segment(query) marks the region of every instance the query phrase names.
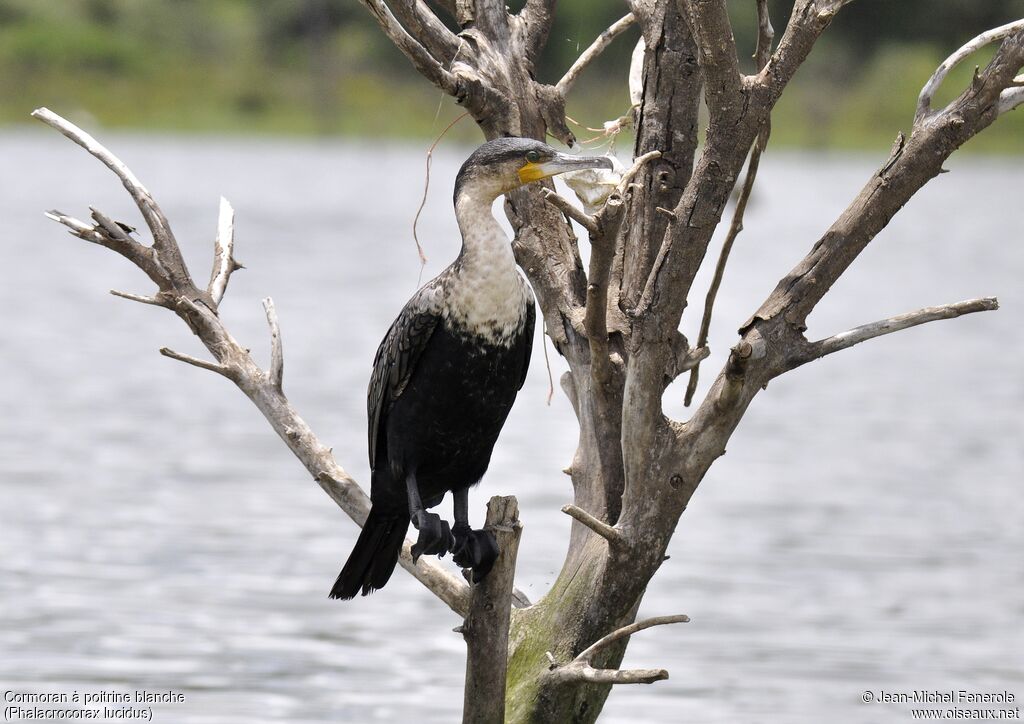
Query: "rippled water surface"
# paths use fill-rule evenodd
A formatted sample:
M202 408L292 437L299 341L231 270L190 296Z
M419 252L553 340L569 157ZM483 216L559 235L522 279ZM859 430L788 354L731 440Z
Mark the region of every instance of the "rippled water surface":
M158 356L159 346L204 355L181 322L165 311L115 299L106 290L150 291L149 280L114 254L70 237L40 213L53 207L85 217L89 203L120 219L138 218L121 186L94 159L57 136L24 131L0 136L0 305L4 320L0 344L0 471L4 503L0 535L0 688L36 692L175 690L186 702L155 707L156 722L457 722L461 712L464 651L453 614L402 572L382 592L347 604L327 600L326 593L355 538L356 527L322 494L243 396L222 378ZM670 681L614 691L604 713L607 722L901 722L911 720L907 705L860 703L864 690L959 689L1024 693L1023 335L1022 171L1018 161L959 159L908 206L854 265L810 321L817 336L918 307L991 294L1001 297L1002 310L929 325L863 345L790 374L759 397L682 518L666 564L649 588L641 616L688 612L693 622L634 636L626 664L668 668ZM418 263L409 228L422 190L422 148L357 144L103 136L162 202L198 279L208 271L219 193L237 207L237 256L248 268L233 277L223 311L235 335L266 362L269 346L259 299L273 295L284 330L287 394L356 479L366 480L364 394L375 345L417 283ZM871 159L769 153L721 294L705 380L720 366L737 328L841 210L884 156ZM489 493L517 494L525 523L518 584L536 600L557 575L570 521L557 511L572 495L563 469L574 450L575 420L561 393L546 407L547 380L538 343L532 371L472 506L477 521ZM434 275L458 252L448 192L464 150L439 154L421 230ZM684 326L692 334L707 282L702 276ZM683 419L682 390L674 385L665 399L669 415Z

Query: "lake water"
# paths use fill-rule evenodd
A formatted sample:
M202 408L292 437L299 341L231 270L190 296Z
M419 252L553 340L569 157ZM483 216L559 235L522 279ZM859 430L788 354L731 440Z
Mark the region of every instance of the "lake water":
M91 157L53 132L21 130L0 134L0 301L4 329L0 339L0 474L4 514L0 532L0 689L24 692L181 692L186 701L153 706L157 722L454 722L461 714L464 651L455 616L402 571L376 595L343 604L325 597L355 538L356 528L319 490L244 397L221 377L160 357L160 346L206 356L181 322L167 311L115 299L107 289L150 293L149 280L111 252L72 238L41 214L52 207L87 219L89 203L128 222L138 216L117 180ZM820 336L926 305L996 294L1002 310L936 323L874 341L789 374L761 395L689 506L639 615L689 613L692 623L635 635L625 664L668 668L672 678L648 687L617 687L604 710L606 722L906 722L909 704L862 704L863 691L963 690L1024 695L1024 440L1022 186L1021 161L960 158L912 202L860 258L811 319L811 335ZM354 477L366 482L365 389L376 344L417 283L419 265L409 229L422 192L423 146L371 143L203 139L101 133L162 203L197 278L207 275L220 193L237 208L237 256L248 268L233 276L223 311L234 334L266 362L269 343L259 299L274 296L283 329L286 393ZM719 298L702 392L719 368L739 326L819 236L885 156L883 148L871 158L769 153ZM517 584L536 601L557 575L570 523L558 509L572 498L564 468L574 449L575 421L561 392L546 406L547 379L538 343L530 376L471 505L477 522L489 494L517 494L525 526ZM458 251L449 191L465 148L439 151L420 233L430 260L423 280L441 270ZM707 281L699 280L683 329L693 335ZM684 418L678 384L665 397L669 415Z

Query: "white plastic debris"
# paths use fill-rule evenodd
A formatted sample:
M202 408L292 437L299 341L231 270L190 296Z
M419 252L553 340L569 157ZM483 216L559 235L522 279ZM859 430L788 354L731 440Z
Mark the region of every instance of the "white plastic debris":
M613 164L614 169L586 169L562 174L561 177L582 203L586 214L594 214L598 212L619 183L626 169L616 157L608 155Z

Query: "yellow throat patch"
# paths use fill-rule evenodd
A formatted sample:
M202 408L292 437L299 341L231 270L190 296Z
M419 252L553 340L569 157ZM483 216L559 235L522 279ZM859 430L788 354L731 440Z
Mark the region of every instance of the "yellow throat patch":
M543 179L550 175L544 168L542 164L529 162L519 169L518 174L520 180L523 184Z

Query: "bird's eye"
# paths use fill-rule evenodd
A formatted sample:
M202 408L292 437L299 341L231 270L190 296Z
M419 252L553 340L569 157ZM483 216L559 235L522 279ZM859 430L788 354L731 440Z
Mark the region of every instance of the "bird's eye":
M526 159L531 163L538 163L541 157L539 152L535 150L530 150L525 155Z

